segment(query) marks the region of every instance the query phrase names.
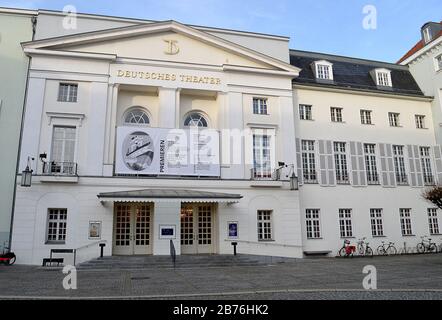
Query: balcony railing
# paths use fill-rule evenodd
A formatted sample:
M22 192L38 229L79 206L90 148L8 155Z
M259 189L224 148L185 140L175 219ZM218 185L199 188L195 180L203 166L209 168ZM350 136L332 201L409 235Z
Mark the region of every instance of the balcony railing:
M251 180L255 180L256 181L260 180L269 181L279 181L280 179L281 173L281 169L271 170L259 168L252 168L251 171Z
M55 175L72 176L76 176L77 174L77 164L73 162L58 162L53 161L49 162L45 162L43 165L43 174L48 175Z

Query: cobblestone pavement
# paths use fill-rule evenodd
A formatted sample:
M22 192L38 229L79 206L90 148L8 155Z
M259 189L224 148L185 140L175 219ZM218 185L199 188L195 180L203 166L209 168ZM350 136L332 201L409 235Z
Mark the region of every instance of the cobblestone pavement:
M33 299L72 298L122 298L133 299L264 299L442 299L442 254L427 255L342 259L306 259L277 264L248 267L198 268L179 269L165 268L156 268L140 270L78 270L77 275L78 282L77 290L64 290L62 284L64 275L61 268L46 268L14 265L9 267L0 265L0 299L12 299L29 298ZM378 291L367 292L363 290L362 283L365 276L362 272L365 265L376 266Z

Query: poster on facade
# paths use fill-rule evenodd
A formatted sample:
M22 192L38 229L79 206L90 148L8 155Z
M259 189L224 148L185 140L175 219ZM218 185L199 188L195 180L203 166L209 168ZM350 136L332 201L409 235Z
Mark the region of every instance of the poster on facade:
M218 131L210 129L177 129L155 128L143 128L126 126L117 128L116 166L115 170L117 174L160 175L189 176L199 176L216 177L220 176L219 141L219 135Z

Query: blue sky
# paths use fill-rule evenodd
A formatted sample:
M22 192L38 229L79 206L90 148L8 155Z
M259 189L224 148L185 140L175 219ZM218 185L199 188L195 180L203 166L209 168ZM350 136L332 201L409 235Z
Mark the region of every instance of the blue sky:
M24 8L62 10L66 4L74 5L78 12L158 20L176 20L183 23L290 36L291 40L291 48L295 49L322 52L384 61L395 62L416 43L420 36L420 28L426 21L442 21L442 0L436 0L315 0L221 0L125 0L121 1L87 0L12 0L6 1L0 0L0 6ZM364 18L363 9L367 5L374 5L377 10L377 28L373 30L365 30L362 23Z

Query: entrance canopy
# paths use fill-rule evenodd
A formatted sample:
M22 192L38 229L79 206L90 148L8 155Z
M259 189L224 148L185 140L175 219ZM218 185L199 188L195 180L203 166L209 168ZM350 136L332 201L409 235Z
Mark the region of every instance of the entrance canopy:
M142 190L128 191L115 192L101 193L97 195L101 202L180 202L189 203L193 202L216 203L237 203L243 196L236 194L232 194L213 192L197 191L193 190L171 189L146 189Z

